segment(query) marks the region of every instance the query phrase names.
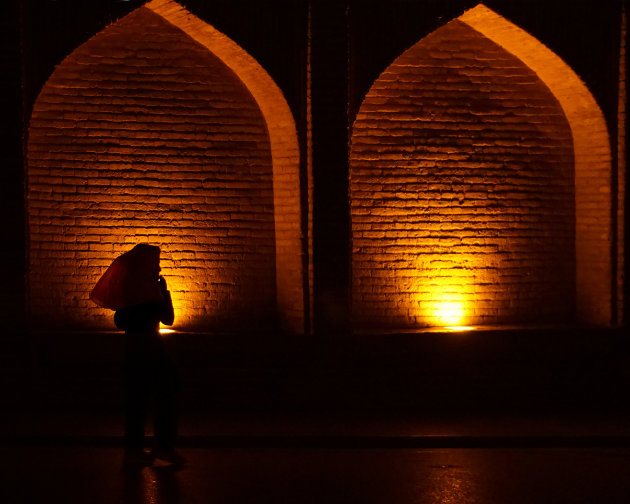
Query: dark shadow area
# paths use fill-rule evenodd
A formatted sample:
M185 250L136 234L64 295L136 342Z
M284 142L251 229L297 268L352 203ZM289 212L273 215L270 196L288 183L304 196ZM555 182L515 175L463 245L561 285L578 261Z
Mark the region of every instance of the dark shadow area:
M181 412L348 412L426 413L455 412L622 412L630 410L626 392L630 385L630 341L623 330L566 328L484 329L469 332L360 335L338 340L334 345L323 345L321 341L268 334L245 335L174 333L167 336L165 342L181 374ZM122 412L123 394L122 381L123 335L119 333L40 333L31 335L31 351L21 353L22 362L11 370L5 395L7 409L18 411L103 411L113 413Z
M177 470L170 466L159 466L155 467L123 467L123 479L124 481L123 488L124 495L122 503L127 504L177 504L180 502L179 495L179 485L177 477Z

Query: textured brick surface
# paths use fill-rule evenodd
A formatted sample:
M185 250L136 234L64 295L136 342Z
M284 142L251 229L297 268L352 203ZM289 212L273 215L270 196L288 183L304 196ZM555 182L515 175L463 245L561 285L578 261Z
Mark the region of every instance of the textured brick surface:
M304 279L303 256L305 252L302 240L305 232L301 225L300 176L300 157L295 120L282 92L267 72L246 52L231 39L171 0L151 0L146 6L183 31L227 64L245 85L257 103L266 123L269 136L273 169L273 194L276 255L275 259L277 308L280 326L293 333L302 333L304 329Z
M577 319L590 325L610 325L613 321L612 312L613 258L617 251L613 250L612 195L612 161L610 141L606 122L599 106L588 88L576 73L560 58L540 41L493 11L480 4L458 18L515 56L537 74L549 88L560 104L572 130L575 174L576 290Z
M35 324L111 327L111 313L93 306L87 297L90 289L113 258L140 241L162 246L162 267L174 297L177 327L227 329L261 326L275 317L276 295L273 176L270 144L266 124L254 99L234 73L213 54L149 9L140 8L95 36L65 59L48 81L35 105L30 125L28 149L28 201L31 248L30 259L31 310Z
M476 324L520 323L570 320L574 315L575 291L575 218L573 156L571 130L556 99L533 71L513 56L457 19L437 30L400 56L377 80L366 97L353 126L351 156L351 206L353 249L353 312L355 327L411 327L440 324L437 307L444 302L458 305L462 311L461 322Z

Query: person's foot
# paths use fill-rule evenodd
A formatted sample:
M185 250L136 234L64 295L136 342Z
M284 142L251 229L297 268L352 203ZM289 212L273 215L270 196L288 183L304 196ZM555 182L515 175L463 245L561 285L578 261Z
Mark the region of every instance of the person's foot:
M141 449L137 449L129 450L129 449L125 451L124 458L124 464L127 466L149 466L153 464L154 460L154 455Z
M155 458L169 463L170 464L175 466L182 467L186 465L186 459L178 452L174 449L159 449L157 448L152 451L151 455Z

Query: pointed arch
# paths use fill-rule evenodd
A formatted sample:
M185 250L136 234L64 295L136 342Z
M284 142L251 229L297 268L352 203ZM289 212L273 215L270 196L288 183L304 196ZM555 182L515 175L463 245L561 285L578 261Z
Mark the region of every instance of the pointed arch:
M178 312L179 329L227 329L267 323L278 316L284 329L301 334L304 324L298 142L292 114L282 94L267 72L233 41L170 0L155 0L131 12L80 46L58 66L42 90L34 106L28 135L29 221L31 237L31 310L44 319L81 327L108 328L110 317L88 303L87 294L104 266L132 243L145 240L164 245L165 268ZM52 267L58 273L54 279L46 275Z
M568 120L573 136L575 167L576 233L576 271L577 313L583 322L606 326L612 323L612 266L611 247L612 239L611 198L611 149L607 126L602 112L594 97L581 79L565 62L542 43L525 31L482 4L478 5L459 16L460 20L516 56L537 74L558 100Z
M407 326L470 323L516 323L543 319L565 321L576 316L587 324L611 324L611 281L610 148L605 121L596 101L575 73L543 44L481 4L418 42L393 62L375 82L362 103L352 130L350 173L353 250L353 313L362 312L368 327L386 320ZM473 132L486 130L484 117L503 125L504 131L483 139ZM518 198L531 198L521 204L520 216L504 211L510 190ZM462 220L457 214L471 214L465 207L472 204L487 207L484 225L476 215ZM518 235L511 235L512 228L526 228L520 221L539 222ZM516 157L518 170L512 179L505 169ZM538 302L533 298L544 294L551 302ZM511 158L506 162L485 147ZM565 286L552 295L549 290L560 284ZM542 192L527 196L535 185ZM376 213L385 220L376 224ZM495 198L494 209L486 202ZM506 229L506 238L496 231ZM378 308L379 303L389 306L384 310ZM552 254L541 253L550 246Z
M292 331L300 333L304 331L304 322L302 244L299 168L299 148L295 123L292 113L281 91L271 77L255 59L228 37L171 0L152 0L145 6L183 31L218 57L241 79L256 101L266 121L270 140L273 164L273 179L276 244L276 270L278 306L283 325Z

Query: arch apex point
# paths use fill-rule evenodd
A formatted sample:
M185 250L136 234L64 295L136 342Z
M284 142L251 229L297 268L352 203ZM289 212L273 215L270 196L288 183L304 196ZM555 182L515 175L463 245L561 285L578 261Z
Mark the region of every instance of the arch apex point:
M185 8L180 4L178 3L173 0L149 0L142 5L145 7L151 8L154 7L159 7L167 5L170 5L174 7L176 6L181 8Z
M457 18L461 21L466 22L477 18L489 16L497 16L498 14L494 11L488 7L482 2L479 2L476 6L469 9L465 11L462 15Z

